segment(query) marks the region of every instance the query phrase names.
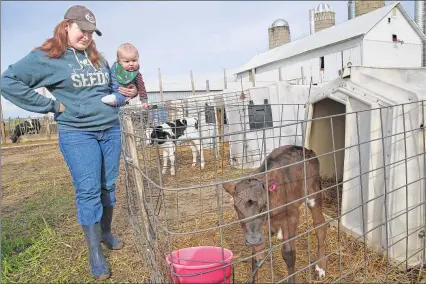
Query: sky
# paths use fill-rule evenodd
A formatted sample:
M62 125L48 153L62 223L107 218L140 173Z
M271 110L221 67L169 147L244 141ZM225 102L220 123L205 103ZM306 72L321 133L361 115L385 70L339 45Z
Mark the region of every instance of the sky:
M223 69L234 70L243 65L258 53L268 51L268 27L278 18L286 19L290 26L291 40L295 40L309 35L309 9L321 3L327 3L334 8L336 15L336 25L347 20L347 1L201 1L197 2L187 1L31 1L1 1L1 74L7 67L26 55L34 48L42 44L44 40L52 36L54 27L62 20L66 10L73 5L85 5L96 15L97 26L103 33L102 37L94 36L97 47L106 57L112 65L115 59L117 46L128 41L139 49L141 69L148 91L158 85L158 68L161 69L163 84L170 89L176 84L187 84L190 89L190 70L192 70L195 82L223 82ZM2 97L3 118L20 116L37 115L18 108ZM413 18L414 12L414 1L402 1L402 4ZM117 23L121 21L126 22L125 28Z

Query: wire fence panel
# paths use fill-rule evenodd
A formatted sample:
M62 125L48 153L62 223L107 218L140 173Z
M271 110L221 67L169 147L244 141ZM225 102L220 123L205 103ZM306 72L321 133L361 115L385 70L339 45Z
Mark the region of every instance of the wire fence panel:
M310 105L298 104L282 104L256 99L255 90L218 96L190 97L157 105L155 109L128 106L121 109L119 114L123 136L122 140L128 205L136 245L151 273L151 281L156 283L181 282L249 283L254 282L310 282L314 280L325 282L393 282L410 283L426 279L422 269L425 257L425 135L423 126L425 106L423 101L378 108L352 104L350 109L332 99L325 99ZM187 248L197 251L188 254Z

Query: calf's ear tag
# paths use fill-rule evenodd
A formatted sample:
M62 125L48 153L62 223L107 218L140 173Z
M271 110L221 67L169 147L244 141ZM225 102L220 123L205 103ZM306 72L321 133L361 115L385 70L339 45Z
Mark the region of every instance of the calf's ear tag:
M278 187L278 183L274 180L273 179L270 183L269 188L268 188L270 192L274 191Z

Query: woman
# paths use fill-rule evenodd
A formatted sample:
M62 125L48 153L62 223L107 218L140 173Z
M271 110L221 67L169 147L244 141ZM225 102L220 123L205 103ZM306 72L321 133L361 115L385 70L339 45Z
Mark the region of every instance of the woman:
M1 91L3 96L14 104L26 110L43 114L53 112L58 125L60 150L69 168L75 189L78 220L82 227L88 248L91 271L95 279L103 280L110 277L110 271L102 252L101 241L110 249L121 249L124 243L116 236L111 233L111 224L115 200L115 183L118 176L120 157L120 132L118 116L118 109L104 104L100 98L111 93L110 69L107 62L98 52L92 39L93 31L101 37L101 33L96 27L96 19L92 12L85 7L77 5L68 9L63 20L56 26L53 37L45 41L43 45L30 52L27 56L12 65L2 74ZM45 86L57 100L42 96L33 89ZM136 96L137 90L133 88L119 88L120 93L132 97Z

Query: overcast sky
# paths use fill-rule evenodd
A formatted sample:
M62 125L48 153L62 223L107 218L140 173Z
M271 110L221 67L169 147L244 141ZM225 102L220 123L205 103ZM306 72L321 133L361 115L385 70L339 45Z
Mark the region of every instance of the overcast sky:
M336 11L336 24L347 20L347 1L246 1L201 2L127 1L39 1L23 2L1 1L1 72L5 71L8 66L26 55L30 50L39 45L46 39L52 36L55 25L61 21L68 7L78 4L84 5L93 11L97 19L97 26L104 33L102 37L94 36L98 49L105 54L110 63L114 62L117 47L123 42L131 42L139 49L141 68L148 88L157 84L158 68L161 68L164 83L170 86L174 83L186 83L190 86L189 70L193 71L195 81L204 81L208 79L212 82L223 80L223 69L235 69L244 64L259 52L268 51L268 27L279 17L289 22L292 41L309 34L309 9L321 3L329 3ZM34 115L16 107L2 98L4 117L10 117ZM403 1L402 3L412 17L414 13L414 1ZM116 23L121 18L128 23L126 31L121 28L124 26Z

